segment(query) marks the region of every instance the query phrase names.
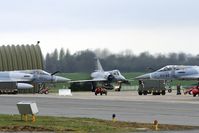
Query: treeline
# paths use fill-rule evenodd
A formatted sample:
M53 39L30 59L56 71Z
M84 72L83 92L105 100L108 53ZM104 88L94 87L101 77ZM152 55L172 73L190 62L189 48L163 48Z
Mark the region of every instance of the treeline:
M178 53L170 53L166 55L162 54L153 55L148 52L144 52L137 55L133 54L133 52L127 50L118 54L113 54L107 50L102 50L98 49L94 51L89 50L79 51L73 54L72 55L68 49L64 50L63 48L60 50L55 49L53 53L47 53L45 59L45 69L49 72L54 72L58 70L62 72L91 72L95 69L95 65L96 57L98 57L105 71L106 70L118 69L122 72L136 72L134 71L143 72L150 71L151 69L156 70L166 65L199 65L199 55L195 56L191 55L192 54Z

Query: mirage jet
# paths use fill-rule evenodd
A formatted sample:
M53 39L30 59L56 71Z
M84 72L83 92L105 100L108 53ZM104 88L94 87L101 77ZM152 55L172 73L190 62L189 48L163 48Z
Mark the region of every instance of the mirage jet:
M198 81L198 85L196 86L199 86L199 66L193 66L177 65L168 65L156 71L149 73L147 73L143 75L136 77L135 79L139 80L139 83L144 83L141 81L146 80L164 80L166 84L168 84L170 89L168 89L168 92L171 92L170 84L169 86L169 81L176 80L196 80Z
M103 86L107 89L113 89L112 85L110 83L114 82L118 82L120 87L121 83L128 83L128 80L121 74L119 70L104 71L100 62L99 59L97 59L96 64L96 69L95 71L90 74L92 75L90 75L92 79L88 80L84 80L70 81L70 83L87 82L91 82L92 84L93 85L97 83L97 82L99 83L103 83Z
M143 80L150 80L148 79L155 80L195 80L199 81L199 66L193 66L177 65L168 65L156 71L139 76L134 79Z
M37 69L33 70L26 70L8 71L4 71L0 72L0 87L7 88L8 86L12 87L13 83L16 89L28 89L33 88L33 85L31 83L43 84L46 83L55 83L66 82L70 80L70 79L65 78L60 76L55 76L55 75L57 72L51 74L44 71L42 70Z
M60 71L57 71L51 74L43 70L39 69L34 69L32 70L22 70L16 71L14 72L25 73L33 75L32 83L33 82L35 82L40 84L45 83L62 83L70 81L70 79L64 77L58 76L56 76L54 75Z
M35 84L35 83L37 84L39 88L39 93L40 91L42 92L44 90L48 90L45 86L46 83L65 83L71 80L69 79L64 77L58 76L56 76L54 75L60 71L57 71L51 74L43 70L39 69L35 69L31 70L20 70L16 72L30 74L32 75L32 80L31 80L27 83L31 83Z

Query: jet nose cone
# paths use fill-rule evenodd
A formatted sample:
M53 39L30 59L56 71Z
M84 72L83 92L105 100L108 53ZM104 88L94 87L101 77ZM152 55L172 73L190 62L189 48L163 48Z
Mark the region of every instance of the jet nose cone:
M55 76L54 82L66 82L70 81L70 79L59 76Z
M125 81L127 79L125 77L121 75L119 78L120 80Z
M117 80L121 81L126 80L124 76L122 74L114 75L115 74L111 75L114 76L115 80Z
M130 84L130 81L126 79L122 81L122 82L126 84Z
M129 84L129 82L125 77L121 75L121 76L117 79L123 83Z
M150 79L150 74L146 74L139 76L135 77L135 79L139 79L137 80L144 79L142 80L146 79Z

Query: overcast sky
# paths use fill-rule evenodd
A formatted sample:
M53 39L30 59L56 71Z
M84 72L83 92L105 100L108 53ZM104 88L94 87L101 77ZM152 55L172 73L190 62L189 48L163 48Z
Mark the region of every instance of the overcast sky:
M62 47L66 49L67 47L73 53L80 50L90 49L93 50L99 48L103 49L106 48L115 53L117 53L128 49L137 55L141 52L147 51L153 54L158 53L183 52L194 54L199 54L199 0L0 0L0 45L15 44L35 44L39 39L41 48L43 53L51 52L56 48L60 49Z

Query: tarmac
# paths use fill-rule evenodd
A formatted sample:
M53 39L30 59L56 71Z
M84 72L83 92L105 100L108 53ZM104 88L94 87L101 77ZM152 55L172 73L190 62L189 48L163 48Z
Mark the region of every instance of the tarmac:
M156 120L163 124L192 125L199 126L199 97L194 97L190 95L176 95L176 92L168 93L164 96L160 95L155 96L151 95L143 96L139 96L136 91L125 91L117 92L109 91L107 96L105 95L99 96L101 95L95 96L93 92L74 92L72 96L60 96L57 94L28 94L6 95L0 95L0 114L19 114L16 104L21 101L31 101L36 102L39 110L39 115L52 116L80 117L98 118L101 119L111 120L113 114L116 114L116 119L121 121L142 122L146 123Z

